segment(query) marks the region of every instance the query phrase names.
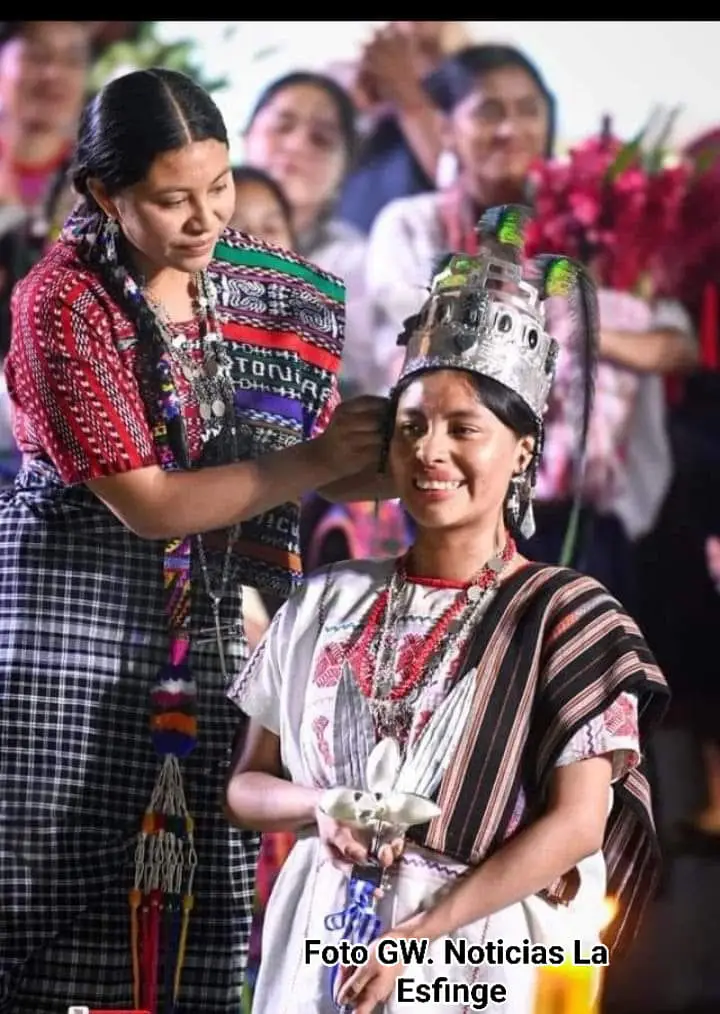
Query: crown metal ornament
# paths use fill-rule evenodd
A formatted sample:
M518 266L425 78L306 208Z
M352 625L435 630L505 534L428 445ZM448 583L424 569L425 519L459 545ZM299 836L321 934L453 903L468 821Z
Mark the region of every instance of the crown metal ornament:
M523 261L524 227L530 216L528 209L510 205L490 210L480 221L478 231L483 245L477 255L453 254L433 277L429 297L419 315L406 322L405 330L397 341L407 349L398 384L414 374L433 369L449 368L469 371L492 379L517 393L540 422L545 412L555 373L559 348L555 339L546 332L543 300L550 295L567 295L574 282L574 264L563 257L544 258L533 263L539 270L539 288L525 277Z
M574 557L583 492L583 482L599 335L597 292L592 279L582 264L561 255L543 253L528 260L525 256L526 231L532 217L531 209L516 205L504 205L486 211L478 225L479 251L475 254L448 254L432 279L429 297L419 314L407 320L397 344L406 348L403 365L390 401L396 404L409 379L430 370L455 369L490 378L516 394L530 409L537 423L537 437L532 462L513 486L508 505L523 537L530 538L535 530L532 502L543 439L543 421L557 366L560 345L546 330L544 300L555 296L566 298L572 324L566 351L579 368L572 371L578 382L573 396L580 411L574 462L575 477L572 510L560 562L568 565Z

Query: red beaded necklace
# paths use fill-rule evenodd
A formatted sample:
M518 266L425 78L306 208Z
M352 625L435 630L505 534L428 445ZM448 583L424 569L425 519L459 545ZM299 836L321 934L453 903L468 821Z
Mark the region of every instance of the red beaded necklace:
M441 616L416 656L411 671L392 687L386 699L399 702L409 695L425 678L430 662L447 636L454 621L469 603L477 602L483 594L497 582L499 571L498 562L507 565L516 553L516 544L509 535L500 557L486 564L468 584L460 586L464 594L459 594ZM364 662L375 659L376 653L373 646L378 630L382 629L389 605L391 587L386 587L378 597L365 622L363 630L354 647L353 654ZM366 698L373 698L375 665L362 664L353 668L356 680L361 691ZM408 554L398 560L396 572L397 577L402 583L409 580L406 569ZM446 588L448 583L420 577L419 583Z

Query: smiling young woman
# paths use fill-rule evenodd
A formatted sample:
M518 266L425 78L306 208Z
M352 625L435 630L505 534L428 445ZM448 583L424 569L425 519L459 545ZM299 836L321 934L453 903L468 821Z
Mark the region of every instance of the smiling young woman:
M390 462L398 493L419 528L413 551L414 564L422 570L423 544L429 537L433 544L434 567L446 572L434 576L464 581L478 569L478 559L487 559L504 540L505 517L503 507L513 477L523 474L533 459L536 427L532 414L517 396L488 377L443 370L413 378L398 396L395 431L390 450ZM455 551L443 554L437 540L444 541L443 533L451 533ZM458 538L465 543L465 549L458 553Z
M531 563L516 552L515 535L531 527L534 483L542 442L543 419L556 365L557 343L544 329L540 299L583 285L579 309L588 343L593 346L592 287L580 269L557 257L539 264L539 290L522 273L518 208L489 212L481 224L485 241L476 257L454 256L433 279L431 294L420 314L406 323L404 365L393 391L387 452L390 471L418 532L410 551L397 560L354 560L316 572L277 614L265 640L229 693L251 722L249 734L228 779L227 816L239 827L296 830L297 840L269 900L253 1011L257 1014L321 1014L335 1001L361 1014L399 1014L404 1007L395 987L403 966L382 964L376 949L394 947L398 938L426 940L426 961L409 972L427 990L443 975L469 989L507 993L507 1014L532 1014L536 973L531 965L460 966L452 961L452 941L554 942L572 954L573 939L596 944L606 921L604 894L616 895L621 908L611 942L630 939L656 877L657 852L641 746L664 710L666 685L633 621L599 583L568 569ZM328 969L304 956L307 939L322 945L349 941L369 946L369 960L361 966ZM441 812L428 823L397 825L382 815L405 793L431 800ZM375 751L398 760L381 770ZM336 810L337 795L359 803Z

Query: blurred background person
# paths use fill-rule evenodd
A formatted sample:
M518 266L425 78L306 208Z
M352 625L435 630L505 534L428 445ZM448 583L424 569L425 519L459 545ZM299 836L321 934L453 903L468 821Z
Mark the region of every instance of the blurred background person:
M462 249L474 240L474 226L486 208L507 202L525 201L527 174L535 159L552 152L555 129L555 100L536 67L522 52L508 46L472 46L449 58L427 84L444 116L442 147L454 159L457 169L454 182L440 190L391 201L378 216L369 238L367 280L373 314L376 390L385 392L392 383L404 351L395 345L404 320L416 312L423 301L434 262L448 249Z
M509 46L472 46L449 58L427 83L446 118L445 145L457 160L457 180L442 191L393 201L379 214L370 236L368 251L368 286L374 313L378 372L386 370L386 388L397 368L399 351L394 343L403 323L422 304L424 283L435 260L449 248L475 252L475 224L486 207L511 202L532 203L529 173L538 160L553 153L556 103L541 74L524 53ZM652 528L669 486L672 469L671 453L665 421L665 397L661 373L692 368L697 359L689 319L678 302L651 305L634 295L600 289L601 357L588 444L584 500L572 564L605 584L629 609L635 592L631 543ZM522 545L528 557L550 563L559 561L571 517L573 490L572 455L577 447L576 418L580 402L569 348L565 347L558 369L557 391L547 416L545 457L538 478L536 509L538 534ZM563 322L556 321L558 340L568 330Z
M696 165L691 186L683 204L680 229L665 263L667 292L688 308L698 335L699 370L671 384L668 423L674 463L674 477L655 527L638 546L639 618L673 691L670 725L689 730L696 741L704 782L686 817L672 828L672 843L691 852L720 855L720 687L718 682L717 633L720 622L720 471L720 167L720 129L714 128L691 140L679 153Z
M367 234L380 210L392 199L434 190L441 167L442 143L442 119L432 97L424 87L424 80L451 54L470 44L471 40L462 21L392 21L377 31L363 48L357 63L337 64L330 71L346 84L359 111L362 140L355 166L345 182L339 206L341 216Z
M299 71L280 77L268 85L257 100L244 134L246 163L266 171L282 188L290 205L296 251L322 268L342 278L347 290L346 341L340 380L344 394L371 390L367 371L373 340L365 293L365 238L353 227L337 216L337 203L341 187L353 162L356 150L355 111L350 97L333 79L321 74Z
M232 172L236 198L235 211L230 223L231 227L259 238L270 244L289 250L296 249L291 205L281 187L274 178L262 170L252 166L242 165L234 168Z
M71 157L76 127L85 96L92 49L92 35L88 23L67 21L3 22L0 32L0 203L14 203L31 210L42 206L54 178Z
M85 96L92 49L92 34L88 23L67 21L0 21L0 487L10 484L21 462L13 434L3 366L10 340L10 296L13 288L41 255L48 235L48 222L58 204L62 178L72 158L74 136Z

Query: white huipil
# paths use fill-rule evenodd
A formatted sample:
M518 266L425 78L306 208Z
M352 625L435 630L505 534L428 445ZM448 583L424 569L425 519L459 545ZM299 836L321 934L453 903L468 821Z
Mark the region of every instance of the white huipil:
M352 646L389 577L394 561L354 561L316 572L276 615L268 634L230 692L231 699L252 719L280 737L282 762L287 777L297 784L327 788L346 786L365 788L365 764L377 740L370 710L352 674ZM300 834L277 879L264 917L262 960L254 995L253 1014L337 1014L330 988L330 970L317 957L306 962L306 940L339 943L343 933L326 929L325 918L346 908L349 870L335 867L315 833ZM466 926L452 936L479 944L502 940L505 944L531 942L563 945L570 953L575 939L597 944L605 916L606 869L601 851L579 863L580 887L571 904L556 906L535 895ZM462 657L463 641L455 640L447 662L423 688L415 709L397 788L429 797L436 791L466 722L472 697L475 670L455 682L451 664ZM427 907L469 869L464 864L409 843L391 878L391 889L377 907L384 928L389 928ZM525 964L446 965L445 938L430 946L431 962L407 965L402 975L430 984L441 975L460 984L503 983L507 988L507 1001L484 1008L491 1014L532 1014L536 969ZM636 697L622 693L609 710L590 721L573 736L557 760L558 767L594 756L612 756L614 782L639 760ZM412 579L406 582L398 630L397 673L407 673L420 647L459 592L455 589L427 585ZM457 1014L473 1009L465 1003L442 1003L432 1005L433 1014ZM394 994L382 1009L384 1014L400 1014L409 1007ZM519 806L514 823L521 821L525 804Z

